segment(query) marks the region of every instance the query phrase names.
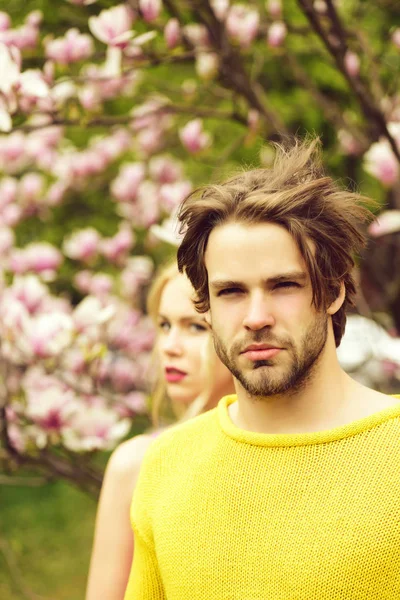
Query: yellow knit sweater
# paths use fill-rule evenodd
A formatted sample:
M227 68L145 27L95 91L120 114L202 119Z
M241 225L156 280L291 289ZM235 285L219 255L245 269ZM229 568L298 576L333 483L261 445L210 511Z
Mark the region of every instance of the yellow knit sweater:
M236 396L222 398L217 408L163 433L147 453L133 500L131 515L135 539L134 562L124 600L400 600L400 404L342 427L315 433L279 435L246 432L234 426L229 417L227 408Z

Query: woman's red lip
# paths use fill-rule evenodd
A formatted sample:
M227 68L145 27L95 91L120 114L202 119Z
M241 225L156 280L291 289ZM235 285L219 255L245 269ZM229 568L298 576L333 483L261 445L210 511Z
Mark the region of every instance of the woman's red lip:
M166 367L165 370L167 374L175 374L186 375L187 373L181 370L174 367Z
M181 381L186 377L187 373L171 367L167 367L165 370L165 378L168 383L177 383Z

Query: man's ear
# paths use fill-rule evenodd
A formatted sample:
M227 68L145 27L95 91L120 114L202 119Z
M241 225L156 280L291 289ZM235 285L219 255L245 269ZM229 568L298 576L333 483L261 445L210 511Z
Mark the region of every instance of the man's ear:
M339 293L337 297L331 304L327 309L327 313L330 315L334 315L342 306L345 299L346 291L345 286L343 281L341 281L340 285L340 289Z

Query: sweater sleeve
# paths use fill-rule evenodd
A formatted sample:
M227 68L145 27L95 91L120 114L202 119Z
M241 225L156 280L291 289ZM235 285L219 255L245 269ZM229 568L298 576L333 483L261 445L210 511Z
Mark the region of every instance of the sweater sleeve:
M165 595L154 551L136 531L134 531L134 557L127 588L125 593L124 600L165 600Z

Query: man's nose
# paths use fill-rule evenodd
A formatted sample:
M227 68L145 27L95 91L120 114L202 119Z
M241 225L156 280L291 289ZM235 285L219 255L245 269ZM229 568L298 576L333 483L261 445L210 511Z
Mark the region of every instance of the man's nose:
M243 320L244 327L250 330L258 330L275 325L275 318L272 311L272 308L265 293L260 291L251 295L247 312L244 321Z

